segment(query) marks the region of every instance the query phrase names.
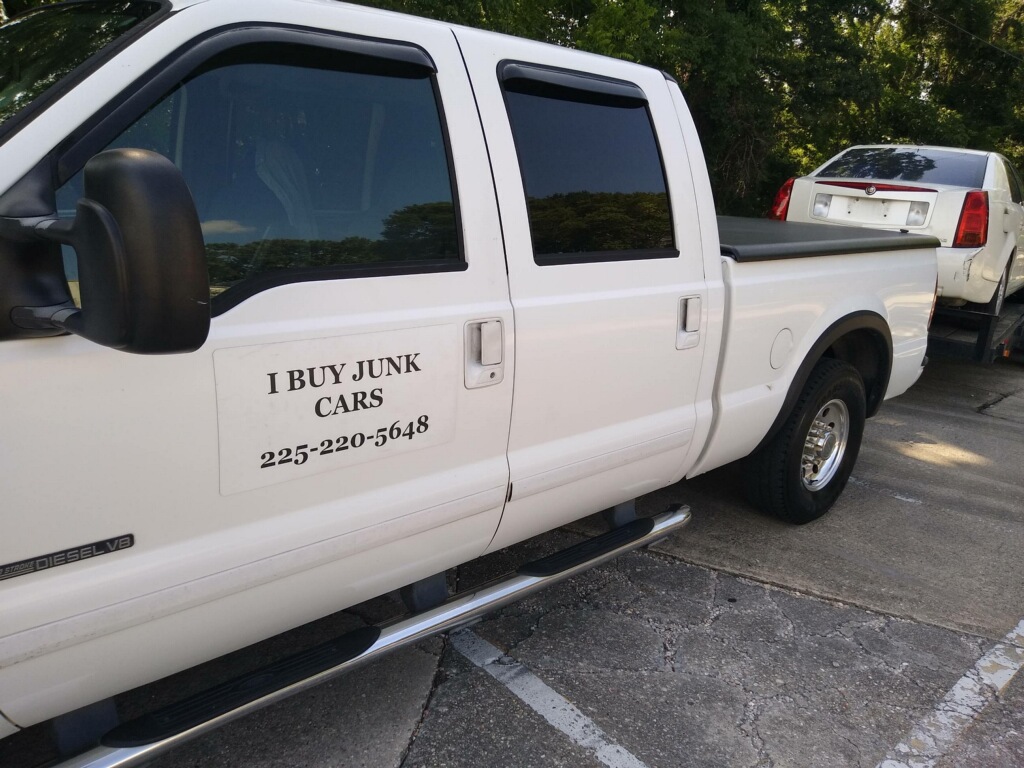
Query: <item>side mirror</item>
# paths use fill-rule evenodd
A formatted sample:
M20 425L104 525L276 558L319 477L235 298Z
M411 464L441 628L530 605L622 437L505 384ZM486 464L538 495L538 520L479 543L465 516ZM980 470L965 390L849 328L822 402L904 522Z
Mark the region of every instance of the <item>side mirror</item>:
M34 224L34 235L72 246L77 253L82 309L72 306L16 308L11 317L23 327L57 327L108 347L134 353L159 354L189 352L199 348L207 338L210 324L209 287L204 243L195 206L181 173L170 161L157 153L138 149L110 149L95 156L84 167L84 196L78 203L74 220L47 219Z

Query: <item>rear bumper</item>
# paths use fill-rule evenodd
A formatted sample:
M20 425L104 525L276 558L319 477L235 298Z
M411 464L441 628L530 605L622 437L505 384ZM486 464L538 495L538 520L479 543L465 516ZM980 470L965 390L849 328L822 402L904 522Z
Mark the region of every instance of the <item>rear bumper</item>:
M965 248L941 247L937 250L939 290L941 299L958 299L983 304L990 302L1002 271L1001 265L997 264L997 256L986 248Z

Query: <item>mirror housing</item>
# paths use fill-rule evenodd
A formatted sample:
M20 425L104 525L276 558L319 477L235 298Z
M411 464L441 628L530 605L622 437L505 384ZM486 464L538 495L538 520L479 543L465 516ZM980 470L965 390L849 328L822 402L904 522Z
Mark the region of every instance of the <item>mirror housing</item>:
M198 349L207 339L210 322L210 295L204 242L192 197L179 170L164 156L142 149L111 149L98 154L84 168L84 196L78 203L74 220L44 219L33 224L34 235L74 247L78 257L82 309L67 304L50 307L16 307L11 318L24 328L56 327L113 349L142 354L186 353Z

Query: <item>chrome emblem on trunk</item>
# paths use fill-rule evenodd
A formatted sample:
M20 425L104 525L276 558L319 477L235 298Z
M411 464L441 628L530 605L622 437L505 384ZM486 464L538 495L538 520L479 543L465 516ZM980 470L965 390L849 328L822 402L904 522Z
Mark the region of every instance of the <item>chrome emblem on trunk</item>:
M874 195L877 191L876 187L872 185L869 185L865 190L866 194L870 196L870 195Z

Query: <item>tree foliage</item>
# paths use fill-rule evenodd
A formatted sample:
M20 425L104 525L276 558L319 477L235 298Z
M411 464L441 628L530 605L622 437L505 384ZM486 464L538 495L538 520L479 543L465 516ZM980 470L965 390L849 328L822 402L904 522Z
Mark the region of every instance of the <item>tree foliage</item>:
M948 145L1000 151L1024 166L1024 0L790 0L358 0L364 4L502 32L648 64L665 70L679 81L697 123L720 210L733 213L765 212L776 188L787 176L806 172L851 143L903 142ZM0 19L43 4L49 0L0 0Z
M508 33L639 62L665 70L679 81L698 127L720 210L731 213L762 214L784 178L807 172L849 144L891 142L926 143L1000 151L1024 166L1024 0L831 0L814 4L801 0L450 0L436 4L427 0L361 0L366 4Z
M399 263L405 261L439 261L454 260L459 258L455 210L450 201L411 205L395 211L385 219L381 237L377 239L355 236L339 240L308 240L277 236L244 243L222 242L208 242L206 249L211 284L216 294L246 278L273 271L311 267L362 266Z
M670 215L666 193L604 193L574 192L529 199L530 219L534 251L539 254L564 254L614 250L664 249L673 247Z

